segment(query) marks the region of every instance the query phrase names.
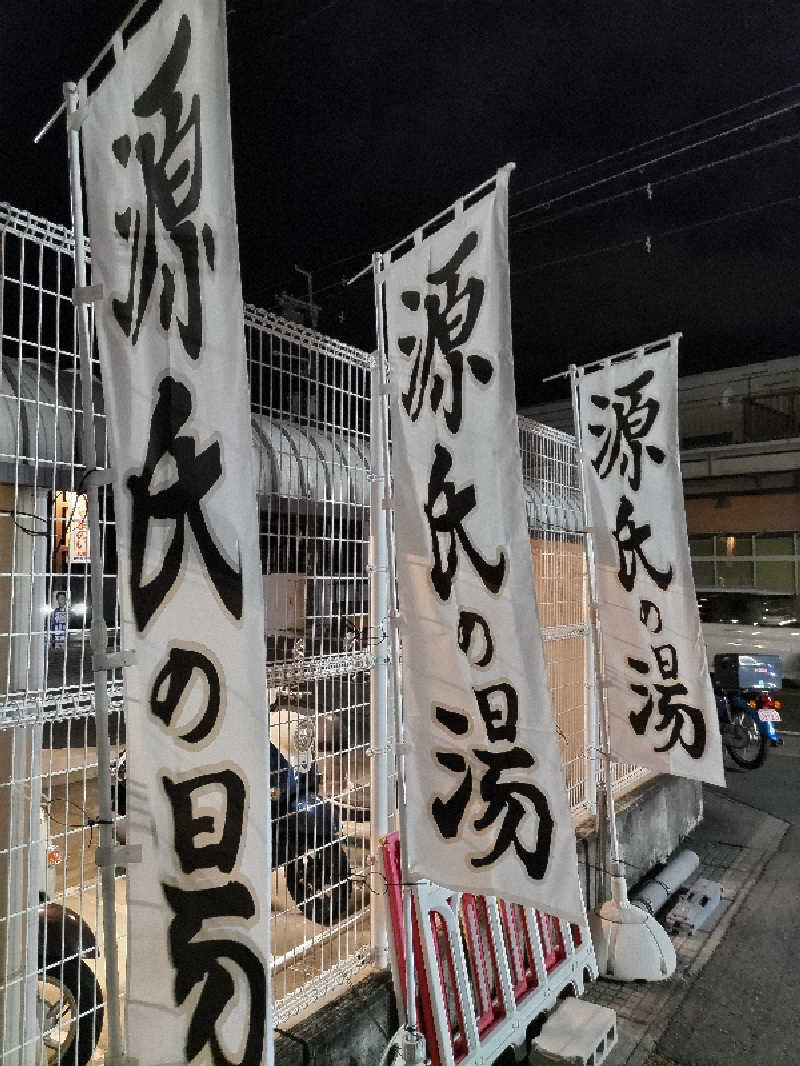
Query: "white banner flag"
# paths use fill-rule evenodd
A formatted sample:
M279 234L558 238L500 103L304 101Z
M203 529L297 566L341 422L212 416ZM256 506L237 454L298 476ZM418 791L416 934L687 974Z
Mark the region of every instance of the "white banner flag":
M127 1018L128 1053L141 1065L186 1062L257 1064L269 1059L269 813L262 588L231 156L224 2L212 0L183 4L167 0L117 55L113 70L89 100L83 135L92 250L92 281L104 289L95 307L113 468L123 647L135 650L135 665L125 671L128 760L127 799L130 843L142 844L143 859L129 866Z
M412 875L429 878L443 886L522 902L577 922L583 920L573 832L552 716L534 590L531 552L523 496L511 345L507 233L509 167L498 173L494 187L470 206L456 205L454 220L424 240L418 231L412 248L392 262L387 254L384 271L392 393L392 465L403 658L403 711L407 746L408 860Z
M615 758L660 771L724 785L719 727L698 612L688 547L680 466L677 409L678 335L661 347L618 362L606 361L595 372L578 370L579 425L584 489L593 535L597 582L598 618L602 641L611 748Z

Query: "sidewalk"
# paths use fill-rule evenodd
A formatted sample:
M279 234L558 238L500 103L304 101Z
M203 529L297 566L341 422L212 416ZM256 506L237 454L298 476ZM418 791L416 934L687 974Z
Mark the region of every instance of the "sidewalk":
M672 937L677 957L677 968L670 980L648 984L619 982L603 978L586 988L586 1000L611 1007L617 1012L619 1043L606 1061L607 1066L695 1066L695 1057L666 1058L661 1054L663 1039L685 1003L691 1003L704 967L709 962L785 837L790 823L736 800L729 794L707 788L703 791L705 807L703 820L682 845L700 855L700 867L687 884L702 876L722 884L723 904L693 936ZM718 991L727 1011L750 1010L750 1004L740 1004L741 991L734 982ZM704 1060L765 1065L768 1059L741 1057L742 1046L731 1046L721 1059ZM696 1003L692 1025L713 1024L707 1014L711 1008L704 992L701 1001ZM688 1041L672 1033L673 1039L666 1041L671 1053L689 1052ZM763 1027L780 1022L767 1016L769 1000L767 987L765 997L765 1011L758 1024ZM726 1043L725 1028L717 1025L716 1044Z

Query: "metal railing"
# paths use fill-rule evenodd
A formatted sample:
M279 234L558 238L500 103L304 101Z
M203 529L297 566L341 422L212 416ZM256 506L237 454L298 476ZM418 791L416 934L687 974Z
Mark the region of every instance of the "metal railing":
M75 318L72 300L74 243L69 230L0 203L0 842L0 1009L3 1061L29 1063L69 1033L62 1006L78 1008L81 1047L107 1048L102 1007L106 987L98 871L94 864L98 818L97 765L88 628L93 610L104 612L113 649L118 647L118 613L112 490L101 489L105 574L103 604L91 603L83 490L86 467L108 466L101 386L95 385L97 454L89 465L82 454ZM382 629L371 617L370 515L376 499L370 457L371 356L249 305L245 317L264 590L268 690L264 701L272 748L272 818L276 851L272 880L272 961L276 1024L309 1007L371 962L375 929L370 929L372 783L371 680ZM574 439L523 418L520 441L532 552L548 673L570 804L576 818L593 810L597 774L595 733L588 696L585 552ZM110 675L112 754L117 761L125 745L121 674ZM125 874L116 879L121 995L125 999ZM51 1001L53 1026L43 1030L33 1005L45 994ZM64 906L78 914L80 935L71 939ZM642 775L633 767L619 767L620 786ZM40 888L53 905L40 927Z

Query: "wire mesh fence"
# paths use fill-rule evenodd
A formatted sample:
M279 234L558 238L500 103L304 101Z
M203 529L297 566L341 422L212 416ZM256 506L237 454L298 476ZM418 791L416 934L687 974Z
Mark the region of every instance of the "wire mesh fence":
M554 718L560 741L562 761L571 810L577 814L593 809L594 795L591 773L594 763L594 732L589 714L587 656L588 652L587 581L583 515L578 478L575 440L568 435L525 418L519 418L519 430L525 495L537 597Z
M99 384L95 391L98 453L89 464L81 453L77 345L72 301L74 242L66 229L0 204L0 887L0 1026L4 1062L87 1061L104 1050L104 996L102 908L94 850L98 843L97 763L89 627L97 611L106 617L112 651L118 641L113 508L109 490L102 493L102 534L107 577L102 604L93 604L89 595L89 540L83 484L87 467L106 468L105 426ZM124 742L120 675L109 678L114 710L110 721L112 753L117 757ZM117 906L124 911L125 880L117 877ZM124 961L125 926L119 923L119 942Z
M119 627L113 495L107 486L100 490L105 583L102 604L91 603L84 485L87 469L108 467L99 365L93 361L97 456L82 456L76 331L72 300L74 244L69 230L0 204L0 816L0 1027L4 1062L64 1059L70 1040L82 1063L107 1048L102 904L94 852L98 842L97 760L89 628L98 611L108 625L110 650L118 650ZM246 307L245 322L264 594L272 833L272 965L276 1024L309 1007L370 963L370 920L371 785L370 682L382 629L370 615L370 356L263 310ZM593 809L595 770L593 726L587 707L585 550L574 441L569 436L522 419L520 441L532 554L548 672L570 803L576 817ZM124 840L124 724L121 672L109 673L116 826ZM125 997L126 877L120 869L115 883L121 993ZM641 772L623 766L617 771L622 785Z
M373 663L369 619L369 358L366 354L250 306L245 315L253 426L257 442L258 488L263 579L272 773L273 849L278 873L273 875L272 924L273 975L277 1020L305 1007L370 960L367 878L370 847L370 672Z

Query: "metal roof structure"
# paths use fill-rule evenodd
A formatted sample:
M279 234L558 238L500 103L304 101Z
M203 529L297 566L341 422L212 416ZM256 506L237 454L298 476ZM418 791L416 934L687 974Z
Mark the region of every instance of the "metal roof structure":
M5 357L0 362L0 482L70 488L70 471L83 465L80 432L79 388L75 374L34 359ZM367 509L370 501L370 476L368 442L363 436L331 435L307 422L275 421L261 414L251 415L256 492L264 507L276 499L298 501L316 508L348 504ZM577 492L544 484L537 479L523 482L529 526L533 532L552 530L580 533L584 529L581 501ZM98 465L102 465L105 436L105 422L100 385L95 385L98 437Z

